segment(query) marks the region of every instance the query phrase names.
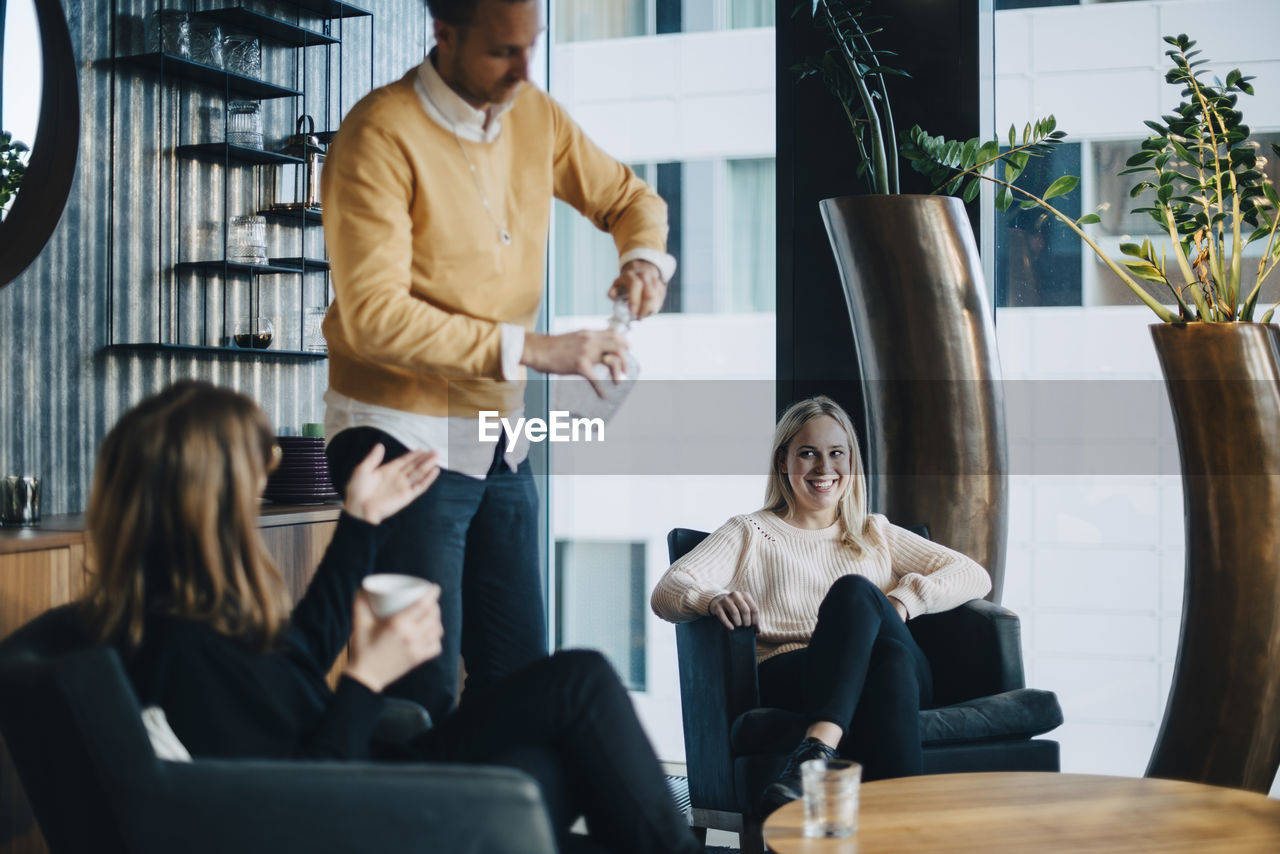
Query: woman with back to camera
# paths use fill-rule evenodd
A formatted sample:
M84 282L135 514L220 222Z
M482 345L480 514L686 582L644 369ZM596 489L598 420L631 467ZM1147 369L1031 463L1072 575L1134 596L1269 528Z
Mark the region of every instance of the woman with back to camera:
M89 559L93 577L82 609L93 635L118 648L142 705L160 705L179 740L197 757L367 759L385 685L440 651L442 630L436 590L400 612L379 620L359 587L378 546L379 524L428 489L438 472L433 453L412 452L385 463L379 445L355 468L331 544L300 603L289 613L286 585L265 548L258 529L259 499L279 455L267 417L247 396L201 382L182 381L124 414L101 446L87 516ZM604 659L595 652L572 651L537 661L473 697L406 748L404 760L505 764L526 771L537 781L562 844L575 817L586 815L593 841L614 852L691 852L700 850L672 803L656 759L634 715L629 697ZM327 688L326 675L349 640L349 660L335 692Z
M904 623L911 618L955 607L989 592L991 582L985 570L969 558L890 523L883 515L867 513L865 476L855 435L847 414L831 399L820 396L791 405L776 426L764 509L734 517L670 567L653 592L650 605L659 616L676 623L712 614L728 628L756 626L759 688L763 705L805 713L813 720L779 777L766 788L760 807L764 813L801 796L799 765L808 759L841 756L862 762L867 780L920 774L922 763L918 711L931 703L932 681L929 665Z

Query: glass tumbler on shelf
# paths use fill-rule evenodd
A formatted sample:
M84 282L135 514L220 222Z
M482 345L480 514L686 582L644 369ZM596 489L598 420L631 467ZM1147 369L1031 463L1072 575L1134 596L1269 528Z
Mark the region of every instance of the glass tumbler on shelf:
M228 222L227 249L227 260L234 262L248 264L266 264L268 260L266 250L266 218L259 215L232 216Z
M224 68L222 31L220 26L207 21L196 19L191 23L191 57L192 61L217 68Z
M270 318L258 316L244 316L238 320L233 335L234 342L237 347L245 349L265 349L269 347L274 335L274 324Z
M223 57L226 70L238 75L254 78L260 78L262 70L262 58L259 38L250 35L238 33L226 33L223 38Z
M303 349L308 352L321 353L327 352L327 342L323 333L323 322L326 315L327 309L323 307L313 307L305 309L304 316L303 339Z
M226 139L229 144L251 148L262 149L264 142L262 116L260 103L256 101L235 100L228 102Z
M188 13L172 9L161 9L152 13L147 36L148 50L184 59L190 59L192 46L191 37L191 19Z

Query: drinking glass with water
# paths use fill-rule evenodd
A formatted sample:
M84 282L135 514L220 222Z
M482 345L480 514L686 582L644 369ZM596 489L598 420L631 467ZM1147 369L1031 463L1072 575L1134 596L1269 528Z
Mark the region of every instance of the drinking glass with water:
M804 836L808 838L842 838L852 836L857 829L860 785L862 766L856 762L838 759L815 759L804 762L801 767L805 819Z

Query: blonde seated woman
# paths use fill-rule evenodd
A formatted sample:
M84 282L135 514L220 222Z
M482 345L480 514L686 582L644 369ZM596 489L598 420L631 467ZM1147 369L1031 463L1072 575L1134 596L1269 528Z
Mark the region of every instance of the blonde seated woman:
M910 618L950 609L990 591L987 572L970 558L892 524L883 515L867 513L865 476L855 435L847 414L831 399L820 396L791 405L777 424L764 509L734 517L669 568L652 593L651 606L659 616L675 623L713 615L729 629L753 625L757 631L758 676L762 705L803 713L813 721L777 779L766 788L760 807L763 814L801 796L799 766L806 759L841 756L862 762L867 780L920 774L922 763L918 711L931 705L932 680L928 663L905 625Z
M413 451L386 461L380 444L353 471L333 538L302 600L290 611L285 583L258 533L259 500L278 455L270 423L255 403L240 393L186 380L139 404L123 416L102 444L87 514L87 533L93 579L82 611L94 636L118 649L141 703L160 706L180 741L196 758L309 758L341 761L369 758L383 689L412 668L440 654L443 633L438 590L387 618L377 618L359 584L374 565L382 523L424 492L438 475L434 452ZM582 849L582 838L568 832L578 816L586 816L592 851L692 854L701 849L670 797L659 765L635 715L628 693L600 654L579 649L542 658L471 695L395 759L508 765L526 771L537 781L562 848ZM349 641L351 654L335 692L324 677Z

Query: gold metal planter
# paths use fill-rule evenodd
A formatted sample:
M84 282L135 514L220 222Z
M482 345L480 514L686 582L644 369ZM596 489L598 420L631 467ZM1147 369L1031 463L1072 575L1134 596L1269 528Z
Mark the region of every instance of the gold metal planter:
M844 286L863 382L868 436L863 437L872 508L899 524L928 524L933 538L974 558L992 574L992 599L998 603L1002 587L1008 511L1007 466L1003 394L990 305L969 220L959 199L939 196L881 195L832 198L819 203Z
M1194 323L1182 325L1155 324L1152 332L1170 398L1181 456L1186 527L1186 566L1182 627L1173 682L1161 730L1146 774L1268 792L1280 764L1280 329L1271 324Z

